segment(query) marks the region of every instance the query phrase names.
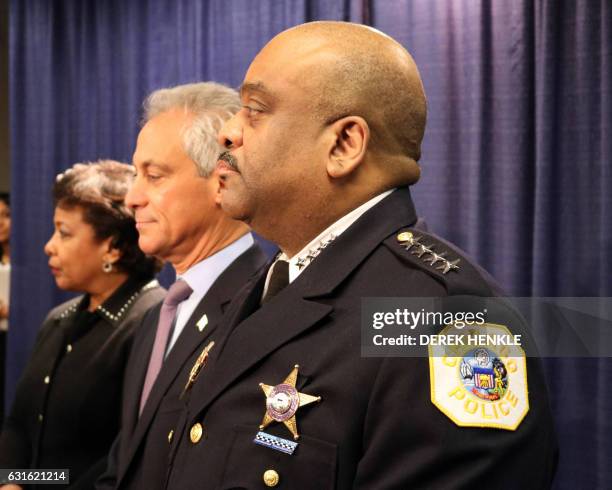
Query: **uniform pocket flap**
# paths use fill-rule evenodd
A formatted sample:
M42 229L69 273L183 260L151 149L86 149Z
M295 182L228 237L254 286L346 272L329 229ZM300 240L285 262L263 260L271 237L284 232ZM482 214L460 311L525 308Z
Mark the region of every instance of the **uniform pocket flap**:
M222 489L252 489L273 487L278 489L309 488L320 490L332 489L335 485L336 472L337 448L336 444L304 435L300 436L297 447L291 455L275 449L256 444L254 440L258 432L257 428L241 425L234 428L221 485ZM286 439L293 440L288 432Z

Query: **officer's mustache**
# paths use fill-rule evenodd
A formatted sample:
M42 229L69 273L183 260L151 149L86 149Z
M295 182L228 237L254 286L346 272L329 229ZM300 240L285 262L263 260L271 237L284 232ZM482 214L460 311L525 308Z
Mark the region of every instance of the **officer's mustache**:
M237 172L239 172L238 163L236 158L228 151L225 151L220 154L218 158L218 162L224 162L233 170Z

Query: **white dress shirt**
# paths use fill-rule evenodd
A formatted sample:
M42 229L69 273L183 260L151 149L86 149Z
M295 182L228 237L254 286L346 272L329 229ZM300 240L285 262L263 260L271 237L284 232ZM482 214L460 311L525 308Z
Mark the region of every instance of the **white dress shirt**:
M254 239L251 233L247 233L240 238L221 250L194 265L184 273L176 277L182 279L191 287L193 291L189 298L179 304L176 316L175 323L171 338L167 346L166 357L174 345L197 306L207 293L217 279L234 261L254 244Z

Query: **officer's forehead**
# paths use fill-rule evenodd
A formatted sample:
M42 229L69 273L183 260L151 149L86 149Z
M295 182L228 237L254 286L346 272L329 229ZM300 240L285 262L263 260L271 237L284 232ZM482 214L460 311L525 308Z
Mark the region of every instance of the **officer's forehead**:
M313 87L320 78L329 76L326 67L334 57L331 50L327 50L321 43L314 39L310 42L296 42L297 38L293 37L285 42L282 38L277 42L268 43L258 54L250 65L240 89L240 93L242 97L256 94L270 101L278 97L280 92L297 91L296 96L301 90L308 91L308 87Z

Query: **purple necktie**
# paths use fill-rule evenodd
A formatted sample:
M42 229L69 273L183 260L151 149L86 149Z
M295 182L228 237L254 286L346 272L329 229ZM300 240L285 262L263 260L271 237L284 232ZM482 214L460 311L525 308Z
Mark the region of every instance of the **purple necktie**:
M170 332L176 313L178 305L184 300L188 298L193 291L190 287L184 280L180 279L172 284L163 302L160 313L156 334L152 351L148 366L140 402L140 414L143 409L154 383L161 369Z

